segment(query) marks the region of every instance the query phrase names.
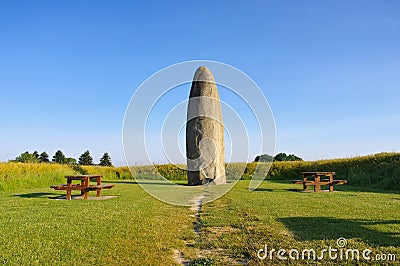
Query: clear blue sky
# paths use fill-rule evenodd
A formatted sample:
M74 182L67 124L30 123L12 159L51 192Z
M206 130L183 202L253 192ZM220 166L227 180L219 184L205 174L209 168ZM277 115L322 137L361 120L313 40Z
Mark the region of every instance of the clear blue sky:
M47 151L51 157L58 148L68 155L76 158L88 148L96 160L107 150L116 165L124 165L121 135L124 112L134 91L144 80L157 71L172 64L187 60L202 59L221 61L239 68L250 76L260 87L270 103L275 119L277 136L276 151L296 154L308 160L369 154L384 151L400 151L400 1L158 1L33 1L0 1L0 161L6 161L27 150Z

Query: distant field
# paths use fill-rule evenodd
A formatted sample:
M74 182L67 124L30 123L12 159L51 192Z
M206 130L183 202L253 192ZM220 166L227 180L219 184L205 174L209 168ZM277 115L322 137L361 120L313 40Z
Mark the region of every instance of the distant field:
M200 229L200 236L195 235L194 229L196 218L192 216L195 212L186 207L173 206L161 202L146 194L135 182L115 180L116 188L104 191L103 195L117 195L117 198L101 201L87 201L81 200L61 201L48 198L64 194L47 188L29 189L0 193L0 263L8 265L178 265L175 254L180 252L183 259L198 262L192 265L230 265L241 262L250 265L276 265L283 262L276 258L261 260L257 258L257 251L267 245L273 249L311 248L319 250L330 245L336 248L336 240L341 237L347 238L347 248L371 249L374 254L395 254L398 263L400 256L400 193L381 190L367 193L363 187L341 186L342 192L326 193L304 193L292 191L300 187L284 181L265 181L260 188L253 192L247 191L248 181L241 181L227 194L214 202L203 205L199 223ZM315 264L322 265L344 265L345 261L333 262L327 259L321 262L305 261L291 261L293 265ZM357 265L356 261L349 261L347 265ZM360 259L359 265L370 265ZM386 265L395 265L392 261Z
M400 190L400 153L382 153L380 154L350 158L315 161L276 162L272 163L267 179L281 180L300 179L302 171L335 171L339 179L347 179L351 185L365 186L367 188L376 188ZM138 166L130 167L130 172L128 167L112 167L90 166L47 164L5 163L0 163L0 191L11 191L16 189L29 188L37 188L49 186L56 183L62 183L66 180L62 176L72 174L103 174L105 179L111 180L120 179L124 180L136 177L150 177L156 175L157 171L169 180L182 181L187 180L187 175L183 167L178 167L174 165ZM227 174L230 179L250 179L253 172L258 164L257 163L233 163L227 164Z

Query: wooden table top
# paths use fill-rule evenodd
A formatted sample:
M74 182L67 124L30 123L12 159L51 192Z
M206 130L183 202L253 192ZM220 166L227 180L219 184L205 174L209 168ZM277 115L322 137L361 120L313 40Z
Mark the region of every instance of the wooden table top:
M65 178L70 179L85 179L90 178L88 179L94 178L98 178L103 176L101 175L72 175L70 176L65 176Z

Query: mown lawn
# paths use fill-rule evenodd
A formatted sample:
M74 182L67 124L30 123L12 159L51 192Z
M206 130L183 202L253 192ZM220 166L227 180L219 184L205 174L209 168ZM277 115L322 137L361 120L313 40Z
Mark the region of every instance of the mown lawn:
M245 259L249 265L272 265L281 264L302 265L306 264L333 265L400 265L400 193L377 190L368 193L365 188L342 186L336 188L346 191L335 192L309 193L295 192L302 186L280 181L271 181L265 182L256 191L252 192L247 191L248 182L242 180L232 191L218 200L203 206L202 221L202 240L198 243L199 247L205 249L204 253L223 264L231 264L220 255L226 253L231 259L236 257L238 261ZM315 249L318 257L322 248L338 248L336 241L343 236L347 240L347 244L342 250L359 248L360 252L367 248L373 251L370 255L371 261L365 261L360 254L360 260L344 260L337 259L332 261L326 252L324 259L319 261L290 259L287 253L283 256L289 260L280 260L274 252L272 261L269 256L262 260L257 257L257 251L267 245L269 251L283 249L289 251L293 249ZM374 255L381 254L395 254L397 261L376 261ZM297 253L292 253L294 258Z
M0 192L0 264L13 265L174 265L173 249L186 249L182 239L189 239L194 237L192 212L187 208L169 205L154 199L133 183L126 183L116 183L115 189L103 191L102 195L114 195L119 197L112 199L99 201L91 200L78 200L64 201L48 199L64 193L53 191L49 188L28 190L22 190L17 193L13 192Z
M370 256L383 253L396 255L396 262L385 262L389 265L400 264L400 193L381 191L368 192L356 187L342 186L337 188L347 191L331 193L303 193L292 191L301 186L278 181L266 181L260 188L253 192L247 191L248 181L240 181L234 189L220 199L203 205L200 222L201 228L200 236L196 236L193 230L195 219L190 208L170 205L159 201L146 194L138 185L131 181L122 182L114 181L117 185L113 190L104 190L103 195L115 195L117 198L102 201L84 200L63 201L48 199L64 193L53 191L49 188L14 191L0 193L0 264L13 265L177 265L173 252L179 250L185 260L204 258L198 265L230 265L236 263L245 263L249 265L274 265L279 264L302 265L306 264L335 265L371 265L372 262L339 260L331 261L328 256L323 261L299 260L280 261L275 255L273 261L268 258L261 260L257 257L257 251L265 246L276 249L297 249L312 248L318 251L329 246L337 247L336 240L341 237L347 238L347 248L369 249L373 251Z

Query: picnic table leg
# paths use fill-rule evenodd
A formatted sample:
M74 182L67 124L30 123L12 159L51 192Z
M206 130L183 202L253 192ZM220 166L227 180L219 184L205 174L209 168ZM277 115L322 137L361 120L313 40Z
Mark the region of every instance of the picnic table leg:
M303 174L303 182L304 180L303 185L303 190L307 190L307 186L305 182L307 181L307 177L306 174Z
M82 187L85 186L85 181L83 180L81 180L81 185ZM84 192L85 191L81 190L81 194L79 195L84 196Z
M66 198L66 200L71 200L71 191L70 187L72 186L72 180L70 179L68 179L67 182Z
M67 189L66 192L66 200L71 200L71 189Z
M84 185L85 187L89 187L90 183L90 181L89 177L86 177L84 181ZM89 191L86 189L82 190L82 191L84 194L84 199L88 199L89 197Z
M100 175L97 179L97 184L98 186L101 185L101 177ZM101 189L97 189L97 195L95 196L100 197L101 195Z
M335 175L331 174L329 176L329 182L330 180L329 187L329 192L333 192L334 191L333 182L334 176Z
M84 196L84 199L88 199L89 198L89 194L87 189L83 189L82 191Z
M314 179L315 183L314 188L314 192L319 192L320 190L320 185L321 187L320 182L320 176L318 175L316 175Z

